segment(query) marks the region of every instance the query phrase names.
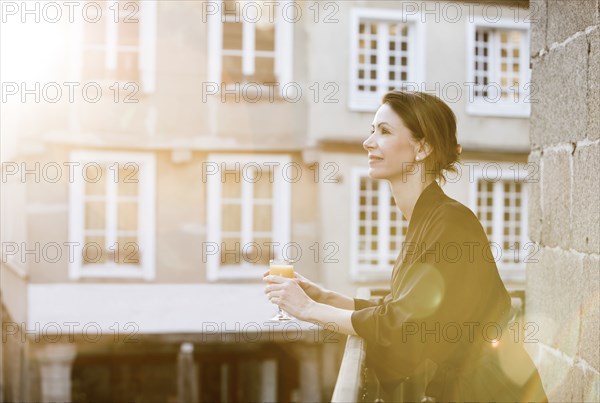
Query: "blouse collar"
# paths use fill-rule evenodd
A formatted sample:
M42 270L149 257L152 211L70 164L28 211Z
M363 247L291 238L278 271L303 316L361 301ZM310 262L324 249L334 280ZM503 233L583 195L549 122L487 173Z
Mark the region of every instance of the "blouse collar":
M413 227L419 222L428 215L428 213L437 207L445 195L441 188L436 181L434 181L426 187L422 192L416 202L409 224L410 227Z

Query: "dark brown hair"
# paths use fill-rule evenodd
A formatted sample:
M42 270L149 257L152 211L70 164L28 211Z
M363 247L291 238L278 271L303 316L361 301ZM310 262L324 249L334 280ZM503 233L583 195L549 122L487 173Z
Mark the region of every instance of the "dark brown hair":
M446 103L436 96L420 92L393 90L383 95L382 104L388 104L401 119L406 127L410 130L415 141L423 140L430 145L432 150L428 157L424 160L426 171L436 175L434 176L444 184L446 180L444 172L458 172L455 164L459 161L458 157L463 148L457 143L456 126L456 116Z

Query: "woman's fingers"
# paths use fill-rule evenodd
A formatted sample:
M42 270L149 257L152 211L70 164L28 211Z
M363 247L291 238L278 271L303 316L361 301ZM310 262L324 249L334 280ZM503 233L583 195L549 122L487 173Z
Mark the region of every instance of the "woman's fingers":
M282 291L280 290L273 290L267 293L267 298L272 302L274 302L274 300L280 301L282 295Z
M263 281L269 283L283 283L287 281L290 281L291 279L275 275L268 275L264 277L263 276Z

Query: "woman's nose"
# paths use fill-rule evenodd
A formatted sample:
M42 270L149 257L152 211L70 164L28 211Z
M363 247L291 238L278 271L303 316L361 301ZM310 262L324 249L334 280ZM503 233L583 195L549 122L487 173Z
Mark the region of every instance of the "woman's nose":
M372 143L373 134L371 134L363 143L363 148L367 151L368 151L373 148L373 141Z

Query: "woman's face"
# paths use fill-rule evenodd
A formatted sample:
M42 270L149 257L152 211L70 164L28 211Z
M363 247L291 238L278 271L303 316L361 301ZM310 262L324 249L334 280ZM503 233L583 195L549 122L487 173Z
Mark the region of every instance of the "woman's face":
M419 148L419 143L413 140L410 130L406 128L402 120L393 110L388 104L382 104L376 113L371 128L371 134L363 143L364 149L368 152L369 158L369 176L374 179L383 179L392 180L396 178L400 178L406 181L406 173L414 172L414 164Z

